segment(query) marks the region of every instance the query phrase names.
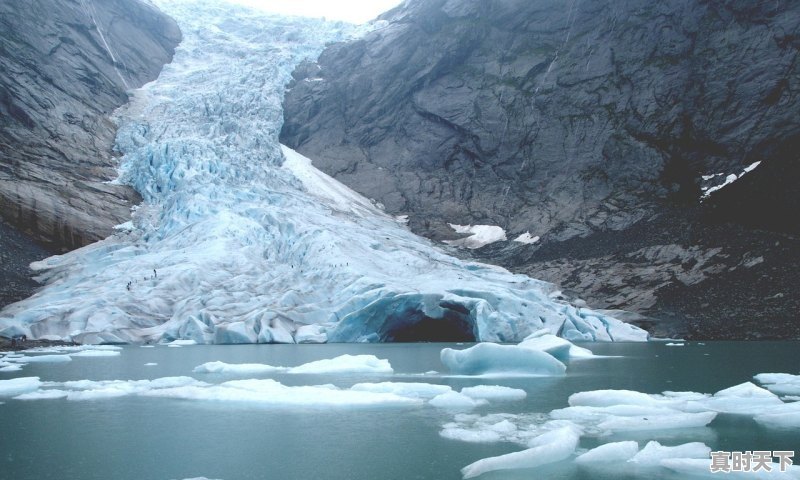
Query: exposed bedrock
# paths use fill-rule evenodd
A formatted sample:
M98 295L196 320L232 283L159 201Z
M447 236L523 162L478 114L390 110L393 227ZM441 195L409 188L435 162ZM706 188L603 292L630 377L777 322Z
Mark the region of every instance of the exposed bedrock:
M70 250L105 237L111 233L113 226L129 220L131 206L141 200L131 187L107 183L116 177L116 155L112 150L116 129L111 117L115 109L128 101L128 91L156 78L164 64L169 62L182 35L174 21L146 2L138 0L33 0L0 2L0 121L0 216L3 222L0 251L15 257L0 264L0 279L5 283L0 300L0 307L31 294L35 284L25 263L43 258L49 252Z
M138 195L129 187L107 183L116 177L116 161L112 149L116 128L110 117L114 110L128 100L127 91L156 78L164 64L170 61L181 34L174 21L149 4L138 0L33 0L24 2L12 1L0 3L0 125L0 213L5 221L42 243L61 250L73 249L105 237L112 232L112 227L129 219L131 206L139 201Z
M796 2L696 1L410 0L382 17L388 24L359 40L329 46L316 63L299 66L285 100L285 122L280 141L314 159L315 165L365 195L381 202L391 214L408 215L411 229L437 240L457 238L447 223L500 225L509 239L477 251L477 257L562 284L594 305L630 310L662 320L667 333L720 337L798 337L798 232L800 124L800 64L800 5ZM526 231L542 240L529 246L511 241ZM786 323L778 332L761 315L762 311ZM703 199L703 194L732 176L737 180Z

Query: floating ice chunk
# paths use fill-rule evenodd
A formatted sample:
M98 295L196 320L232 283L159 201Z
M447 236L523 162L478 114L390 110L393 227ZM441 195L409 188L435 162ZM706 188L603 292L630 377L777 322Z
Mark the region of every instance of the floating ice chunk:
M449 368L452 373L466 375L563 375L567 367L551 355L542 351L534 350L515 345L502 345L491 343L480 343L465 350L455 350L448 348L442 350L440 356L442 363Z
M270 379L258 380L252 379L226 382L219 385L203 386L191 386L149 390L143 395L204 401L249 403L275 407L350 408L407 407L422 405L422 401L418 399L398 396L393 394L338 389L332 386L300 386L290 387Z
M41 389L36 391L30 392L16 396L14 399L19 400L38 400L51 399L66 398L70 392L63 390L55 389L51 389L43 390Z
M553 335L546 329L535 332L523 340L518 346L548 353L561 361L566 361L572 358L590 358L594 356L590 350L575 345L563 338Z
M111 357L120 355L120 351L110 350L85 350L80 352L69 354L73 357Z
M567 426L543 434L532 440L529 449L504 455L482 459L465 467L461 471L464 479L472 478L491 471L513 469L531 468L564 460L573 454L578 444L580 432L575 426Z
M710 459L686 458L669 458L661 461L659 465L689 478L711 478L740 479L744 480L751 479L759 480L762 479L797 480L800 476L800 469L795 465L789 466L786 472L781 472L778 463L770 464L771 472L766 472L765 470L740 472L727 472L723 473L721 478L720 473L710 473Z
M771 392L777 395L784 396L796 396L800 395L800 375L794 375L783 373L763 373L755 376L754 379L760 383Z
M330 359L325 359L311 362L295 367L288 369L288 373L297 374L360 374L364 373L379 374L393 374L393 370L388 360L384 359L379 359L373 355L352 355L346 354Z
M602 463L614 463L627 461L636 455L639 450L639 446L637 442L633 441L623 441L604 444L597 447L577 457L574 461L580 465L592 465Z
M140 394L154 389L193 385L202 386L209 385L189 377L165 377L160 379L150 380L113 380L101 381L83 380L63 382L49 382L39 387L61 387L57 390L43 389L39 390L35 395L28 395L23 399L32 400L38 400L65 397L69 400L76 401L109 398Z
M683 343L679 343L669 342L664 345L669 346L681 347L686 345Z
M147 362L149 363L145 363L144 366L156 366L159 364L155 362Z
M40 388L41 384L39 377L23 377L7 380L0 380L0 396L14 396L37 390Z
M768 413L754 416L754 420L758 423L766 427L774 429L800 429L800 411L796 412Z
M365 391L379 393L391 393L400 396L427 399L452 391L451 387L444 385L440 385L427 383L407 382L382 382L378 383L359 383L352 386L350 390L359 391Z
M489 225L463 225L449 224L452 229L457 233L464 234L468 234L471 236L455 240L448 240L443 242L450 245L472 249L476 249L495 242L507 240L505 231L502 227Z
M169 345L188 346L197 344L196 340L190 339L176 339L169 343Z
M25 356L13 359L13 361L21 363L57 363L70 362L72 359L70 355L65 354L63 355L47 355Z
M502 436L498 432L490 430L473 430L467 429L450 427L452 428L445 428L440 431L440 435L444 438L471 443L494 443L502 441Z
M710 455L711 449L703 443L699 442L695 442L674 446L664 446L656 441L650 441L644 448L628 461L635 463L641 466L658 466L662 460L669 458L688 458L709 459Z
M629 431L656 430L665 430L681 428L687 428L702 427L707 425L712 422L718 413L713 412L702 412L698 413L678 413L665 415L649 416L628 416L622 417L612 416L598 424L598 428L614 432Z
M610 407L620 405L658 406L662 403L650 395L636 391L624 390L597 390L593 391L579 392L571 395L568 400L569 406Z
M16 364L12 364L4 362L0 362L0 372L12 372L21 371L22 369L22 365Z
M527 397L527 394L524 390L501 386L493 385L480 385L472 387L466 387L462 389L460 393L474 399L483 399L491 401L500 400L521 400Z
M312 324L314 325L306 325L299 328L297 330L294 337L296 343L327 343L327 333L325 328L320 325Z
M279 367L263 364L230 364L218 361L208 362L198 366L193 369L193 373L215 373L241 375L252 375L287 371L287 367Z
M750 382L745 383L719 391L710 398L696 402L689 402L687 408L697 410L701 409L724 413L748 415L754 415L783 405L782 401L773 393Z
M430 405L439 408L453 410L470 410L488 403L485 399L474 399L464 394L452 391L448 391L437 396L430 400Z
M482 416L473 414L459 413L454 416L454 421L443 425L440 435L449 439L483 443L494 442L507 442L516 443L527 447L531 439L545 432L568 425L574 425L570 422L556 421L547 422L546 414L490 414Z

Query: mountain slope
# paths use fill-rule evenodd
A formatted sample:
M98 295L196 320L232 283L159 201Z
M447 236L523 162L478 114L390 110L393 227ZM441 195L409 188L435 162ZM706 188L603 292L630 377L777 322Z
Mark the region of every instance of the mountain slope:
M180 32L175 23L148 3L137 0L110 0L99 2L92 0L35 0L2 2L0 10L0 117L0 213L6 221L38 241L57 249L72 249L103 238L112 232L112 227L129 219L131 206L140 200L130 187L106 183L116 177L116 162L112 148L116 128L110 118L113 111L127 101L127 91L156 78L163 64L170 62L174 47L180 40Z
M456 259L413 233L366 199L314 168L309 160L277 143L283 116L281 101L292 70L302 60L316 57L327 42L343 40L353 34L353 26L320 20L280 17L214 0L158 0L158 5L177 19L186 36L157 80L137 89L130 103L121 110L117 146L122 153L120 181L139 191L144 199L125 228L109 238L33 265L47 284L33 296L0 311L0 336L24 334L31 338L69 340L83 343L168 341L181 338L203 343L359 342L429 340L519 341L541 328L577 340L645 340L648 333L604 314L562 302L553 286L497 267Z
M631 310L662 320L660 328L668 333L703 337L796 336L799 299L797 220L800 131L800 64L800 5L792 2L634 1L411 0L383 16L389 25L357 41L328 47L316 63L299 67L285 101L285 122L280 141L317 160L318 167L367 196L383 203L390 213L408 215L412 230L437 240L457 238L448 224L499 225L511 240L527 232L542 239L538 244L499 242L472 253L464 253L561 284L596 305ZM761 322L758 312L769 312L772 322ZM736 181L704 197L733 176Z

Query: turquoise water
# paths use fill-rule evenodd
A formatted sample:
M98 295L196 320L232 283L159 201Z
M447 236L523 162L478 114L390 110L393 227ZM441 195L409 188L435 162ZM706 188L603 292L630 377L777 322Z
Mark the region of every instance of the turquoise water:
M441 425L453 420L453 413L431 407L350 409L268 408L231 403L130 396L89 401L43 400L27 402L5 398L0 408L0 475L1 479L181 479L201 476L226 480L245 479L461 479L459 469L481 458L521 450L521 446L509 443L473 444L440 438ZM481 384L496 384L525 389L529 396L524 401L492 403L473 413L544 413L567 406L567 397L574 392L610 388L656 393L667 390L711 393L750 380L754 374L765 372L798 373L797 342L711 342L672 348L661 344L587 344L595 353L617 357L570 362L566 377L478 379L417 374L443 368L438 357L441 349L452 344L378 344L191 346L180 348L125 347L119 357L79 358L64 364L29 364L20 372L0 374L0 379L37 375L46 381L140 379L187 375L212 383L236 378L191 373L195 366L211 361L292 366L345 354L372 354L391 361L395 375L263 375L256 378L273 378L287 385L312 385L330 383L343 387L366 381L418 381L447 384L455 388ZM744 417L720 414L709 427L658 432L645 432L582 440L581 448L590 448L600 443L629 439L645 442L654 438L668 445L700 440L715 450L800 450L800 431L769 430ZM614 473L582 469L567 461L532 470L493 472L480 479L552 478L556 479L679 478L663 471Z

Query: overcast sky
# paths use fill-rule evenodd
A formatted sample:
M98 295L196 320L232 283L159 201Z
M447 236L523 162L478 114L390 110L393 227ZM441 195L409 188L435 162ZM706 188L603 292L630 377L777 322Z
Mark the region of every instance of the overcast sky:
M403 0L229 0L237 3L260 8L282 14L318 17L325 17L331 20L341 20L359 24L371 20L386 11L399 4Z

